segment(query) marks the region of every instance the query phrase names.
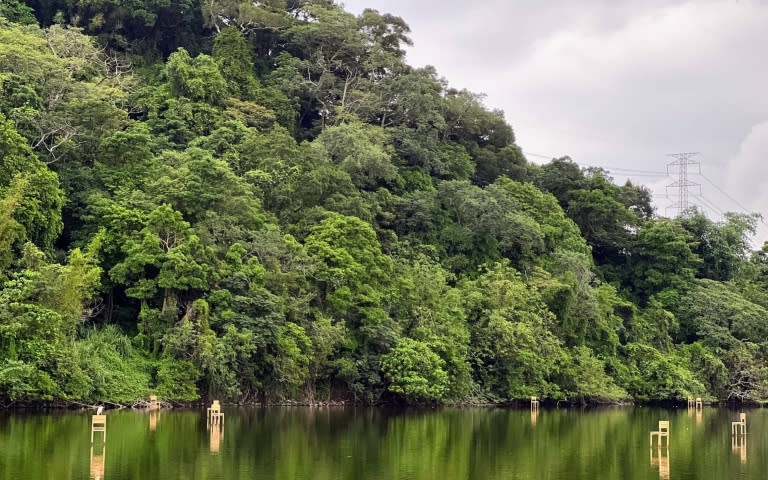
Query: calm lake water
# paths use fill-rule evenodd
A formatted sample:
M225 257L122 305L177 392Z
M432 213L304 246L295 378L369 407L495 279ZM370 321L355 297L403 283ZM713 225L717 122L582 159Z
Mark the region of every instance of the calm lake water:
M224 408L226 416L223 431L206 428L205 411L164 410L157 414L140 411L108 411L106 446L98 435L92 451L90 443L90 413L62 412L48 414L0 413L0 479L56 480L97 478L154 480L267 479L463 480L468 479L765 479L768 471L768 410L747 410L748 433L745 444L732 444L730 421L738 418L738 411L706 408L698 415L685 409L669 410L646 408L576 409L542 410L536 415L527 410L487 409L412 410L397 412L374 409L329 408L240 408ZM671 446L659 461L656 448L649 449L649 431L657 429L659 420L671 421Z

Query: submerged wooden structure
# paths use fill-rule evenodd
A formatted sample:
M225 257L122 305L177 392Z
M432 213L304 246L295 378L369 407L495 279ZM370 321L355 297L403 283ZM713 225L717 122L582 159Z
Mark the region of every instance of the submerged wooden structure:
M662 447L662 442L663 438L666 438L666 443L667 449L669 446L669 421L659 421L658 431L650 431L650 445L652 448L654 437L657 437L658 447L660 450Z
M106 429L106 415L100 414L101 410L101 407L96 415L92 415L91 438L91 444L95 443L94 442L94 437L95 433L99 432L103 432L103 442L106 443L107 434Z
M534 410L538 410L540 402L536 396L531 396L531 400L530 398L531 404L531 409Z
M214 425L223 424L224 420L224 414L221 410L221 406L218 400L214 400L211 406L207 410L207 423L210 425Z
M739 421L732 422L732 436L741 435L743 436L746 435L746 414L742 412L739 416Z

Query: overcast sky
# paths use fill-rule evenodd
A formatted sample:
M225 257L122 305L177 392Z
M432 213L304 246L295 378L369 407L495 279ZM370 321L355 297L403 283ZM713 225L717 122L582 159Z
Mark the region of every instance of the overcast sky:
M723 211L742 211L742 206L768 217L768 0L579 0L478 0L342 0L348 11L358 14L366 7L398 15L411 26L414 46L408 50L408 63L414 66L434 65L451 86L487 94L486 106L503 110L530 162L545 161L534 155L569 156L579 163L609 169L619 183L628 177L615 168L665 173L671 152L698 152L703 176L692 175L690 179L702 184L701 191L692 187L690 201L699 205L714 219ZM639 172L631 177L633 182L647 184L654 193L659 215L675 200L663 197L666 185L675 179ZM768 229L763 224L756 243L768 239Z

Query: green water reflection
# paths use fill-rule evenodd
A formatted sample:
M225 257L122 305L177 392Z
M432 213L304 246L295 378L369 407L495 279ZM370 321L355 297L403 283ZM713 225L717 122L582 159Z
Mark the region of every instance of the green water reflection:
M460 480L469 479L763 479L768 468L768 444L765 439L768 410L747 410L748 436L732 440L730 422L738 419L738 411L705 408L701 414L683 409L622 408L590 410L540 410L537 415L527 410L479 409L394 412L374 409L308 408L226 409L226 422L222 430L206 428L205 411L165 411L158 412L108 411L108 441L105 447L98 434L92 450L90 442L90 417L87 413L0 414L0 479L89 479L178 479L367 479ZM670 420L670 449L661 451L649 448L649 432L657 428L659 420Z

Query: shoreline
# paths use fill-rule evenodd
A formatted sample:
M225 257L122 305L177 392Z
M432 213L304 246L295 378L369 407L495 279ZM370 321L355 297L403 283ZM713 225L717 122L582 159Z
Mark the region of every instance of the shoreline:
M513 409L528 409L531 401L523 400L493 403L470 403L466 402L456 403L430 404L371 403L348 401L309 402L288 400L288 401L254 402L239 403L221 401L222 406L246 408L287 407L318 408L366 408L428 410L446 408L463 409L486 408ZM57 401L47 402L17 402L7 405L0 405L0 411L71 411L95 409L102 406L107 410L142 410L149 409L149 402L141 400L129 405L112 402L98 402L94 404L87 404L80 402ZM541 408L550 409L591 409L625 407L656 407L669 409L688 408L686 400L641 401L587 402L577 402L541 400ZM703 406L721 408L726 407L765 408L766 402L738 402L704 401ZM161 409L196 409L208 407L210 400L189 402L161 402Z

